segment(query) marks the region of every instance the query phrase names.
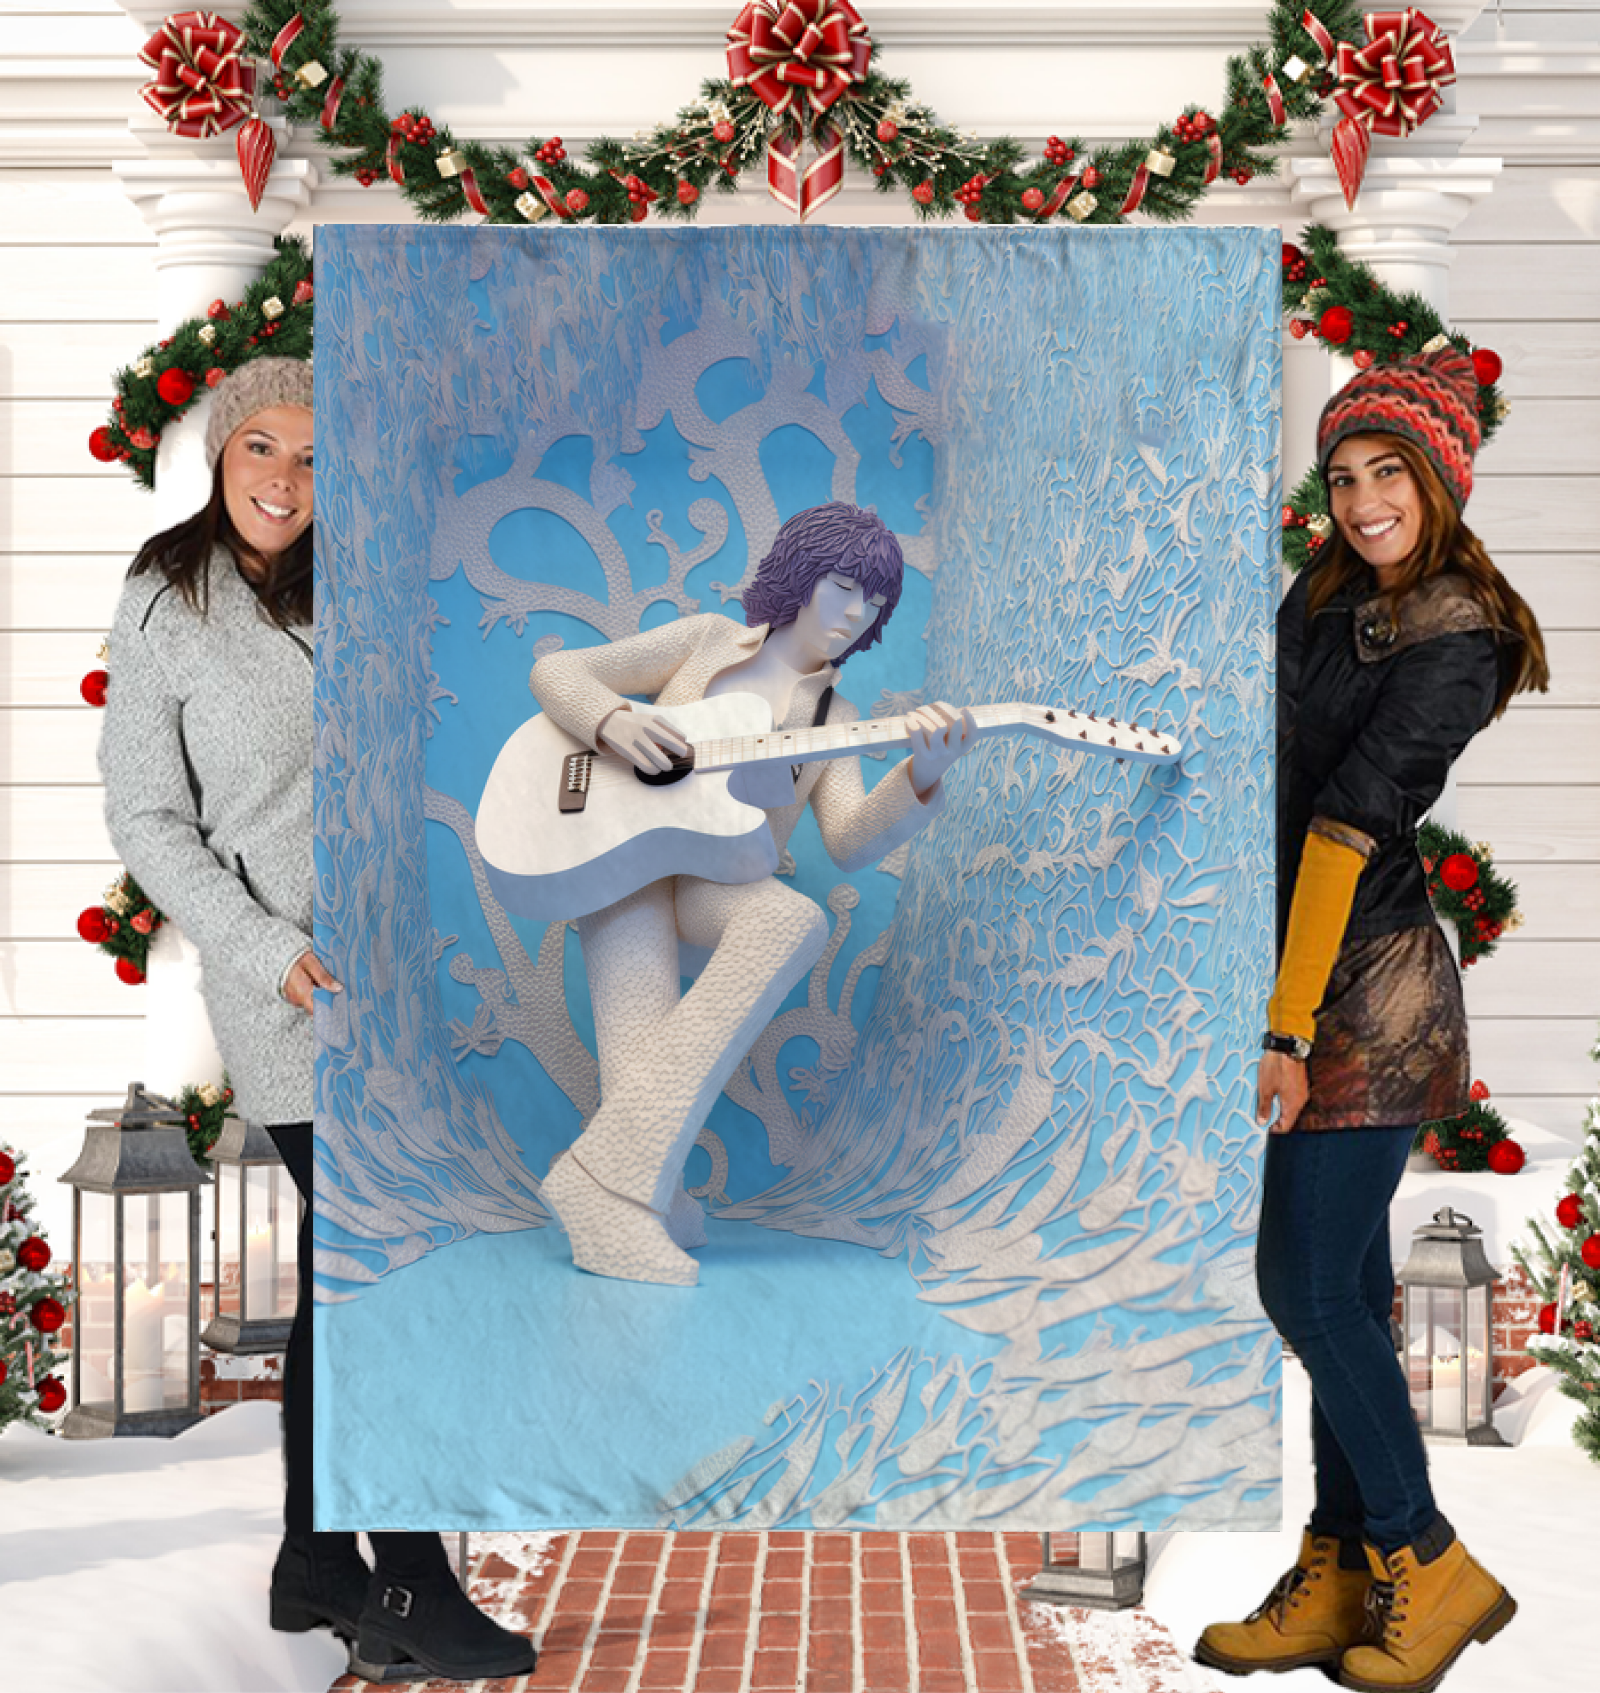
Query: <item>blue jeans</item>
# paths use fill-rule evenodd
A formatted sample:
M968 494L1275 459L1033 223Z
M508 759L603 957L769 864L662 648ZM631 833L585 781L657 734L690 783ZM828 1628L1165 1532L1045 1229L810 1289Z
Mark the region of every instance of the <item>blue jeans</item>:
M1434 1503L1423 1445L1390 1331L1394 1284L1387 1215L1414 1135L1414 1126L1270 1134L1265 1158L1257 1259L1258 1286L1265 1310L1306 1368L1313 1390L1312 1427L1316 1495L1311 1532L1350 1541L1364 1538L1386 1554L1420 1542L1426 1559L1448 1545L1454 1534Z

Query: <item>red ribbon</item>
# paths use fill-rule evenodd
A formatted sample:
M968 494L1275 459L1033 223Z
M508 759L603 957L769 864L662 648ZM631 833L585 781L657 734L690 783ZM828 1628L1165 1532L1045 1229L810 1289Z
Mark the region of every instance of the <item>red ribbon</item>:
M550 179L535 174L530 180L550 210L563 219L570 219L574 214ZM644 210L638 207L632 207L633 221L640 221L645 214ZM659 197L638 178L641 187L645 189L649 200ZM626 182L627 178L618 178Z
M1286 122L1286 108L1275 78L1273 74L1269 73L1262 81L1269 107L1269 111L1274 125L1281 126Z
M269 50L271 60L275 71L281 70L283 57L288 48L298 37L305 27L305 20L301 14L295 13L285 24L274 39Z
M1040 220L1046 220L1059 212L1078 184L1080 175L1074 174L1064 178L1059 182L1049 198L1040 209L1037 215Z
M1142 201L1147 187L1150 174L1147 167L1141 163L1136 169L1127 195L1119 211L1119 215L1127 215L1137 210Z
M1209 186L1217 179L1221 172L1223 159L1223 150L1219 135L1213 129L1205 138L1208 154L1208 159L1203 182L1203 186Z
M244 38L237 27L216 13L193 11L170 16L145 44L137 57L156 72L152 81L140 88L141 95L175 134L188 138L207 139L234 127L250 115L254 79L240 57Z
M457 178L469 205L473 210L486 217L491 215L489 206L477 184L474 172L470 166L462 170Z
M842 136L832 123L816 121L811 134L818 154L802 172L800 165L804 139L802 116L807 107L818 119L867 74L872 44L865 24L849 0L749 0L727 33L729 75L735 86L745 87L777 115L792 119L769 139L767 159L769 194L802 219L834 197L843 186L844 154Z
M1451 48L1437 25L1416 7L1401 11L1365 13L1366 44L1358 48L1347 42L1335 43L1326 28L1308 10L1301 21L1327 60L1335 77L1334 102L1344 115L1333 134L1332 154L1348 206L1355 207L1373 134L1402 138L1422 125L1443 104L1443 90L1457 80Z
M345 85L344 79L336 75L331 82L322 109L320 121L323 129L331 133L336 125Z
M399 151L405 140L403 133L397 130L392 130L386 148L386 161L389 174L396 185L403 185L405 179L404 172L399 156Z

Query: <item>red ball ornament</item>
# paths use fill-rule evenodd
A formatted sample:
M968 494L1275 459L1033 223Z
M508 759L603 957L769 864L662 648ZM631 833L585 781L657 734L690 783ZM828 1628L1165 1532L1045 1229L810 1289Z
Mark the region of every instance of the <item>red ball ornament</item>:
M1600 1269L1600 1234L1591 1234L1582 1243L1580 1249L1580 1255L1585 1265L1591 1269Z
M0 1187L7 1186L14 1179L16 1168L14 1159L6 1152L0 1150Z
M1092 190L1100 186L1103 179L1100 171L1093 165L1089 165L1082 174L1081 181L1082 187L1087 190Z
M531 182L529 176L524 168L519 166L507 173L507 181L511 186L520 191L526 190Z
M976 222L982 220L982 207L975 202L967 202L964 207L964 214L967 220Z
M926 206L933 202L935 192L932 183L927 180L916 185L912 190L912 198L921 205Z
M205 379L208 387L214 388L227 376L227 371L221 366L215 366L207 371Z
M105 706L109 674L105 669L97 669L86 674L80 683L80 694L90 706L101 707Z
M1353 316L1348 308L1336 305L1328 308L1322 313L1318 323L1318 331L1322 338L1336 344L1342 344L1349 339L1353 331Z
M223 299L219 298L212 301L207 308L207 317L214 321L224 321L229 319L231 315L229 308Z
M885 145L892 144L899 136L899 126L889 119L884 119L877 125L875 133L878 141Z
M35 1301L29 1312L29 1319L33 1327L43 1334L51 1334L59 1331L64 1323L66 1314L63 1306L53 1298L46 1296Z
M1482 1102L1487 1100L1491 1097L1489 1088L1480 1080L1474 1080L1470 1089L1470 1098L1475 1102Z
M1021 205L1030 212L1036 212L1045 204L1045 197L1042 191L1036 187L1031 187L1023 191L1021 198Z
M195 379L186 371L176 366L162 372L157 382L157 392L162 400L173 407L185 405L193 395L195 387Z
M1587 1342L1594 1337L1594 1327L1588 1320L1580 1320L1574 1323L1572 1333L1575 1340Z
M129 433L129 440L134 447L143 450L152 450L156 445L156 437L149 429L141 427Z
M1499 381L1503 371L1503 361L1495 352L1486 348L1477 348L1472 355L1472 362L1475 376L1480 386L1489 386Z
M583 212L589 205L589 197L586 191L580 188L571 190L564 198L570 211L576 214Z
M81 939L92 944L97 944L107 939L111 931L103 907L91 907L83 910L77 920L77 931Z
M1308 320L1300 318L1291 319L1289 328L1292 336L1297 340L1303 340L1311 331L1312 327Z
M694 204L700 196L700 190L691 182L687 180L679 180L676 189L676 197L680 204L687 207Z
M51 1261L51 1250L47 1242L39 1236L30 1236L20 1243L16 1250L17 1261L25 1268L34 1273L40 1273Z
M1538 1328L1541 1333L1550 1334L1555 1333L1556 1306L1551 1302L1540 1307L1537 1319Z
M152 910L146 908L134 914L130 920L132 928L141 935L148 936L153 930L155 926L155 917Z
M1191 120L1191 126L1199 137L1204 138L1215 128L1215 120L1203 110L1196 112Z
M1578 1195L1569 1193L1565 1195L1555 1208L1555 1214L1558 1222L1567 1229L1574 1230L1583 1222L1584 1214L1582 1202Z
M122 957L115 960L115 974L125 985L141 985L146 979L145 975L131 958Z
M1515 1140L1509 1138L1492 1146L1488 1153L1488 1167L1494 1174L1511 1175L1521 1170L1526 1162L1524 1150Z
M1438 873L1445 886L1455 892L1464 893L1477 883L1479 874L1475 860L1466 853L1452 853L1441 861Z
M361 167L354 172L355 179L363 187L369 186L377 180L379 173L371 168Z
M292 299L292 304L298 306L312 301L314 297L314 290L312 281L308 278L302 278L297 284Z
M1369 349L1356 349L1352 355L1352 361L1358 370L1365 370L1371 367L1375 361L1375 356Z
M1305 254L1295 243L1285 242L1282 245L1282 268L1287 271L1292 271L1298 266L1303 266L1305 262Z
M60 1409L66 1402L66 1391L62 1383L55 1376L47 1376L38 1384L37 1393L39 1409L47 1413L52 1413Z
M736 127L732 122L725 119L717 122L713 127L712 135L719 144L725 144L734 140L736 135Z
M109 428L101 425L90 433L88 444L90 453L98 462L107 463L114 462L120 457L120 451L112 439Z

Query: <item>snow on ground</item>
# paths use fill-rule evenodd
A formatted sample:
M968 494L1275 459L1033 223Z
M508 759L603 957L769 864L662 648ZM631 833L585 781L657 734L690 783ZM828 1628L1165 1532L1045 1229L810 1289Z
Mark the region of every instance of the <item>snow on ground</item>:
M267 1626L266 1590L279 1533L281 1498L277 1409L252 1401L223 1413L174 1440L64 1441L18 1425L0 1434L0 1614L6 1685L46 1693L323 1693L344 1668L344 1653L329 1634L278 1635ZM1592 1686L1589 1535L1600 1518L1600 1471L1570 1444L1571 1402L1556 1395L1548 1371L1521 1378L1528 1386L1496 1413L1503 1433L1521 1443L1507 1450L1431 1448L1437 1492L1467 1543L1509 1586L1523 1608L1513 1625L1487 1647L1473 1646L1449 1678L1449 1693L1578 1693ZM1292 1559L1310 1499L1309 1392L1303 1372L1291 1364L1285 1371L1286 1526L1277 1534L1156 1535L1146 1604L1186 1651L1207 1620L1246 1614ZM1328 1680L1306 1669L1273 1680L1286 1693L1327 1693ZM496 1551L518 1537L495 1536ZM1190 1686L1208 1685L1197 1667Z

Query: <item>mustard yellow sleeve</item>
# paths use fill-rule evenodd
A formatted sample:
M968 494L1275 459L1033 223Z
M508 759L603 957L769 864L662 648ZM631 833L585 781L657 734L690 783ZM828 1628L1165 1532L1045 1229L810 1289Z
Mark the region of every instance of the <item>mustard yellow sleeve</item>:
M1276 986L1268 1004L1268 1026L1271 1032L1315 1040L1316 1017L1345 933L1358 881L1374 844L1359 831L1332 824L1325 831L1319 818L1307 833L1292 903Z

